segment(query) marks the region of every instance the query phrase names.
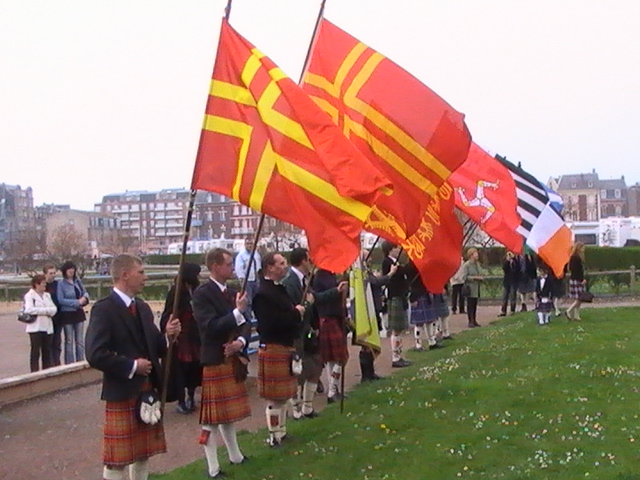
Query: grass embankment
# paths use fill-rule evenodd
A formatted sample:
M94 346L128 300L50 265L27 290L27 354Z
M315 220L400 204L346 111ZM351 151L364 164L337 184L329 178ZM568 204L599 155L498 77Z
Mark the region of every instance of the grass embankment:
M415 364L390 378L357 388L346 402L343 416L336 405L329 406L318 419L289 423L289 431L294 438L277 450L264 445L265 432L240 435L240 446L252 460L243 466L229 466L224 448L218 449L222 465L232 479L322 479L333 480L498 478L511 479L640 479L640 423L638 419L640 376L640 324L637 309L589 309L582 313L583 321L568 323L564 317L552 320L551 326L537 327L531 314L521 314L487 327L461 333L442 350L410 354ZM203 460L155 478L170 480L206 478Z

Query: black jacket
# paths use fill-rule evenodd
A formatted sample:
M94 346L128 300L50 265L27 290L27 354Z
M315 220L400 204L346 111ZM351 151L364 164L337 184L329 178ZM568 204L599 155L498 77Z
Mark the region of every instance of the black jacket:
M569 269L571 273L570 278L573 280L582 281L585 279L583 262L579 255L571 255L569 262Z
M102 400L120 401L137 397L147 377L137 374L129 378L136 358L146 358L152 362L152 370L149 379L154 387L160 390L163 378L160 358L166 353L167 345L166 338L155 325L154 316L150 308L144 301L135 298L137 318L129 311L120 297L113 290L110 295L96 302L92 309L86 336L86 356L90 366L103 372Z
M233 311L236 303L230 299L235 297L235 293L231 292L225 295L214 281L210 279L196 289L192 298L193 313L199 329L202 344L201 355L201 365L220 365L225 361L223 345L234 338L240 336L244 337L247 346L249 344L251 332L251 326L248 321L238 327Z
M408 272L410 272L410 267L399 265L399 266L396 272L389 280L387 288L387 297L390 299L396 297L403 298L406 302L406 298L409 292L409 283L412 279L408 277ZM390 271L393 261L390 257L385 257L382 262L381 266L382 274L387 275Z
M258 332L260 336L260 343L293 346L294 341L300 338L302 327L302 319L300 313L295 307L294 303L289 296L285 287L281 284L275 284L272 280L263 279L251 305L258 321Z
M502 265L503 273L503 286L508 287L512 287L518 286L520 278L520 266L516 257L514 257L510 260L505 260Z
M332 317L343 321L345 317L345 307L343 304L341 293L337 290L338 282L335 275L327 270L318 269L313 278L311 287L313 288L314 296L314 304L318 317Z
M541 283L542 277L538 278L536 281L536 295L538 299L543 298L550 298L550 299L554 298L554 284L552 276L547 276L545 281L544 286L541 287Z

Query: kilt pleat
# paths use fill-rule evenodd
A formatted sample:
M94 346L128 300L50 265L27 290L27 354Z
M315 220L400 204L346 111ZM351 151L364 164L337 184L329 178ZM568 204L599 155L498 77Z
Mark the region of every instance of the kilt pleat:
M275 344L260 345L258 353L258 393L260 397L270 400L279 401L285 401L295 396L297 391L297 378L290 372L291 355L295 352L294 348Z
M323 363L330 362L346 363L348 359L348 348L345 333L341 327L338 319L331 317L320 317L319 322L320 326L319 331L320 356Z
M245 381L237 382L234 374L233 365L226 362L220 365L207 365L203 367L202 392L200 415L200 425L212 425L232 423L250 416L251 412Z
M448 303L446 298L444 294L433 295L433 300L435 307L434 307L436 314L437 318L447 318L450 314Z
M542 313L549 313L554 311L554 307L553 302L550 298L547 302L542 302L541 299L537 299L535 308L537 312Z
M571 298L575 298L577 299L582 292L586 291L586 287L584 283L582 281L570 279L569 282L569 297Z
M106 401L103 446L103 464L112 467L119 467L128 465L137 461L141 461L157 454L166 452L166 444L162 422L153 426L141 423L136 417L136 411L137 397L122 401Z
M408 325L407 312L404 307L404 300L400 297L392 297L388 303L388 325L390 330L399 332L407 329Z

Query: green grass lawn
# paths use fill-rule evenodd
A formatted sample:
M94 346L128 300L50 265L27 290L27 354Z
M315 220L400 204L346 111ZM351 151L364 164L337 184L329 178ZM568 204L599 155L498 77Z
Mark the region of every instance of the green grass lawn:
M532 479L640 479L640 321L638 308L584 309L582 322L568 323L564 317L552 320L551 326L537 327L531 313L517 315L484 328L464 332L440 350L411 354L414 365L387 379L357 388L346 402L342 416L337 405L328 406L319 419L288 423L293 440L274 450L264 445L265 431L239 435L240 445L252 462L241 466L229 466L224 448L219 449L220 462L231 478L244 479L409 480L475 478ZM154 478L170 480L206 478L203 460Z

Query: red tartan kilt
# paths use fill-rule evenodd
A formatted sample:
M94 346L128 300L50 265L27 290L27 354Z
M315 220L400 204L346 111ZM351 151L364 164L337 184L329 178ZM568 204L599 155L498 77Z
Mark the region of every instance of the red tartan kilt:
M136 409L137 397L128 400L115 402L106 401L103 447L103 463L110 467L120 467L144 460L156 454L166 452L166 443L162 423L152 426L141 423L136 417Z
M345 334L341 327L338 319L331 317L320 317L320 323L319 334L320 352L321 358L323 363L330 362L346 363L348 359L348 348Z
M230 362L219 365L208 365L203 367L202 390L200 417L200 425L212 425L232 423L250 416L251 412L245 381L237 382L234 375L233 366Z
M297 378L290 372L291 356L295 351L295 348L274 344L267 344L260 347L258 353L258 393L260 397L270 400L279 401L285 401L295 396L297 392Z

